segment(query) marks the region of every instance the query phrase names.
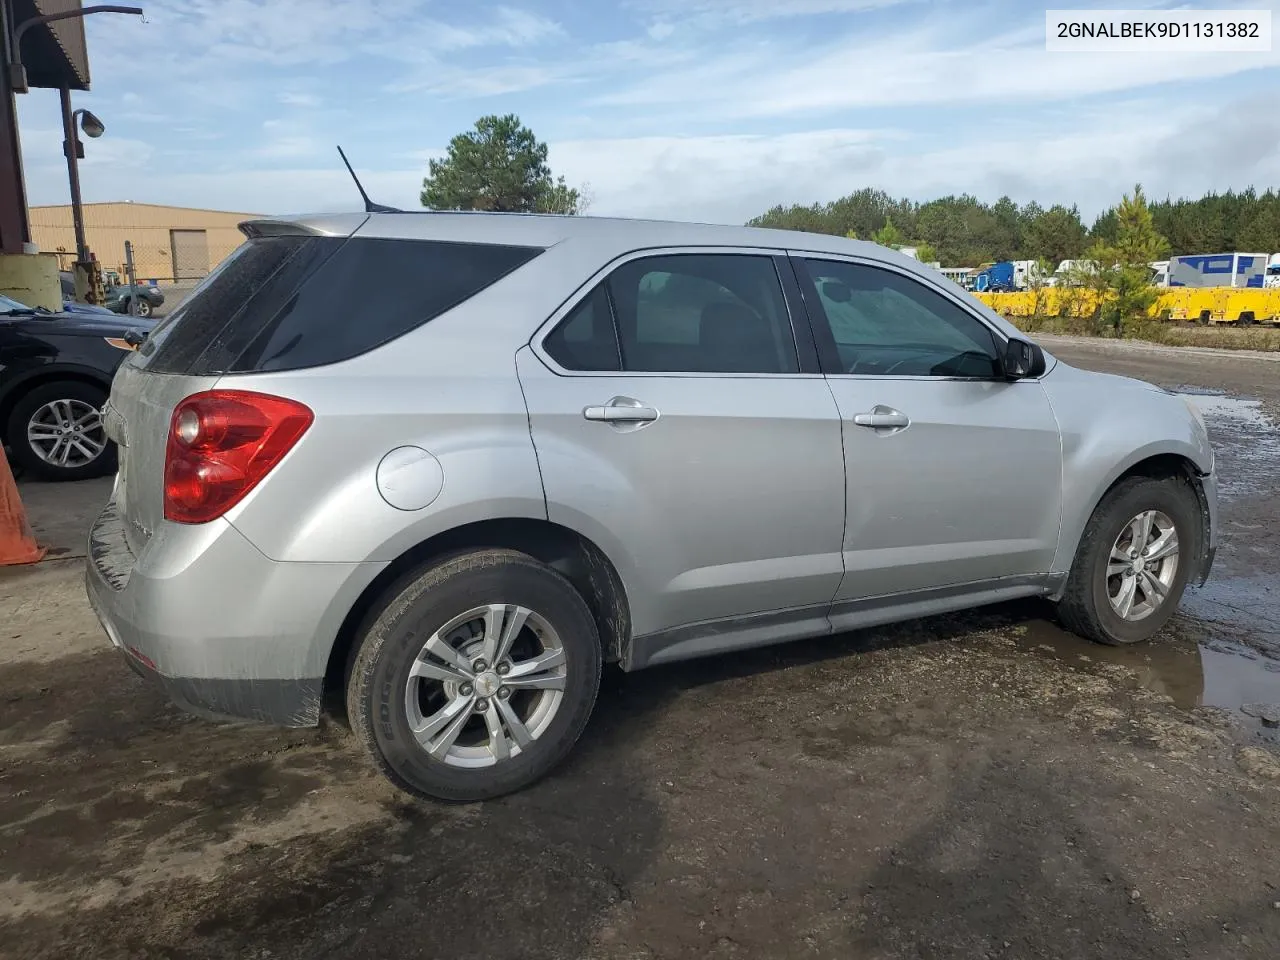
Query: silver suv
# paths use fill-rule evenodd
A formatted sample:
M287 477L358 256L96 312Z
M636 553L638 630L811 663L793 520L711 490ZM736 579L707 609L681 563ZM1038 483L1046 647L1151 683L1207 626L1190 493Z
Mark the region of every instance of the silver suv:
M245 222L246 242L130 356L117 373L103 420L121 452L113 495L90 535L87 592L113 644L182 706L202 713L301 726L318 723L325 693L342 694L352 730L385 774L402 788L449 801L491 797L534 782L568 753L590 717L604 661L639 668L1033 595L1056 600L1065 625L1104 644L1148 639L1173 615L1188 579L1206 577L1216 544L1216 485L1204 421L1182 398L1142 382L1080 371L1053 358L936 271L876 245L825 236L718 226L565 217L426 213L341 215Z

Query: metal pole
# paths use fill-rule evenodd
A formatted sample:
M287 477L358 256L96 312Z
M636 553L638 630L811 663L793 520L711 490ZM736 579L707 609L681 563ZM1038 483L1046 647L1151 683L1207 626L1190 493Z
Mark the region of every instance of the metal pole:
M64 86L60 90L61 107L64 129L64 152L67 162L77 254L77 259L82 262L89 260L89 253L86 242L78 167L78 155L80 147L75 128L75 122L71 104L69 88Z
M132 244L130 240L125 240L126 273L130 289L130 294L128 298L128 312L130 316L137 316L137 310L136 306L138 291Z

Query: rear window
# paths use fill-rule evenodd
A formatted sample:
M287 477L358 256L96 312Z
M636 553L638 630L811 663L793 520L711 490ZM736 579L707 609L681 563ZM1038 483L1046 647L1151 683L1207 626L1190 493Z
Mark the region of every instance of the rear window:
M542 252L537 248L502 245L385 239L282 236L250 239L217 268L148 338L139 351L153 372L198 375L302 369L346 360L391 341L469 299Z

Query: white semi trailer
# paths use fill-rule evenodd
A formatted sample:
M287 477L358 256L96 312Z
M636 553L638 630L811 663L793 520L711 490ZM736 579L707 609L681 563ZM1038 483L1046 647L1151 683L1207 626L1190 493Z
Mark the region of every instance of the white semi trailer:
M1261 288L1265 286L1269 255L1256 253L1223 253L1202 255L1187 255L1171 258L1168 264L1167 285L1171 287L1216 287Z

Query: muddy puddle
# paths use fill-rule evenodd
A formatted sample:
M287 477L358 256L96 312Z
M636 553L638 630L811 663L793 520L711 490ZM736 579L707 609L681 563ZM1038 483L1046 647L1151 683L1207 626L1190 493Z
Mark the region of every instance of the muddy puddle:
M1025 642L1031 649L1077 667L1112 664L1127 668L1142 687L1170 698L1177 707L1186 710L1215 706L1232 712L1249 741L1280 745L1280 659L1270 657L1244 644L1218 639L1196 640L1184 635L1199 628L1180 623L1152 642L1131 647L1111 647L1087 641L1068 633L1046 620L1028 621Z
M1256 494L1272 489L1280 472L1280 433L1261 400L1235 396L1183 387L1177 392L1197 407L1204 416L1218 460L1219 491L1221 498L1230 499Z

